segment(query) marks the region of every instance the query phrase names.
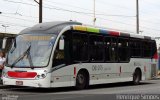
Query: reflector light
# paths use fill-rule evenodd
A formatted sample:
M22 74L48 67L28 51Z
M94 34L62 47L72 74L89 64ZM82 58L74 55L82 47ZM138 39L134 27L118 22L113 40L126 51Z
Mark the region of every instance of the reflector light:
M154 59L158 60L158 53L156 52L153 57Z
M9 77L16 78L33 78L38 74L35 72L20 72L8 71L8 73L7 73Z
M74 76L76 76L76 67L74 67Z

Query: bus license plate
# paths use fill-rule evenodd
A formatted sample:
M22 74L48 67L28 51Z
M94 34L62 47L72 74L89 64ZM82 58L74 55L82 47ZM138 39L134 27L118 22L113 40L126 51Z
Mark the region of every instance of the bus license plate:
M16 81L16 85L23 85L23 81Z

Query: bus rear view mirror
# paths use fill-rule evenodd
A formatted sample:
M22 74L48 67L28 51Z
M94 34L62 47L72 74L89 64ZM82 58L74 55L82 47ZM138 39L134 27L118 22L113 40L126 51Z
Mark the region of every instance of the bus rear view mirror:
M7 38L4 38L3 41L2 45L2 49L5 49L6 46Z
M59 50L64 50L64 39L62 35L59 42Z

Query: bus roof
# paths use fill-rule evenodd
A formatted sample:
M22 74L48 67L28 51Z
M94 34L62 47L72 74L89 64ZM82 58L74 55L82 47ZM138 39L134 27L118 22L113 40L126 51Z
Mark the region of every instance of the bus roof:
M32 27L25 29L19 33L21 34L25 34L36 33L40 33L38 32L43 33L51 33L55 32L53 33L58 34L61 30L67 26L72 25L82 25L82 23L70 21L56 21L52 22L48 22L42 23L35 25Z
M91 32L101 34L105 34L105 35L107 34L113 36L118 36L129 37L142 39L153 40L155 39L148 36L144 36L137 34L132 34L124 32L117 31L105 29L104 28L100 28L87 25L83 25L83 24L79 22L67 21L55 21L53 22L49 22L41 23L29 28L25 29L24 30L20 32L20 34L24 34L39 33L48 33L53 34L51 33L58 34L62 31L61 30L68 26L71 26L71 30L83 31L87 32Z
M155 39L153 38L148 36L144 36L137 34L133 34L117 31L109 30L100 28L87 26L83 25L73 25L72 28L73 30L82 31L91 32L101 34L107 35L106 34L108 35L115 36L129 37L142 39L153 40Z

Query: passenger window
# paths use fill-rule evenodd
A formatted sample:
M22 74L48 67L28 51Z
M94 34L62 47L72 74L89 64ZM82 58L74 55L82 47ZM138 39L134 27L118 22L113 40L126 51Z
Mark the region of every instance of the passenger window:
M64 64L64 50L59 50L59 41L56 48L56 50L54 52L53 67L61 64Z
M128 39L123 38L119 38L118 41L118 58L120 59L117 59L121 62L125 61L129 61L129 46Z
M115 37L105 37L105 61L110 62L116 62L117 60L117 38Z
M88 35L87 34L73 33L72 41L73 45L73 60L76 61L88 61Z
M2 48L3 40L3 38L0 38L0 48Z
M97 61L104 61L104 41L103 43L104 39L103 36L91 35L90 36L89 40L90 46L90 51L89 49L90 53L89 51L90 55L90 61L94 61L92 62Z
M111 38L109 37L105 37L105 46L104 44L105 48L105 60L107 61L111 61Z
M111 54L110 55L112 63L113 62L117 61L117 38L110 38L112 39L111 44Z
M152 58L157 51L156 44L156 42L155 41L151 41L151 56Z
M53 67L59 65L63 64L67 64L67 65L71 63L72 62L71 59L72 61L71 56L71 36L72 36L70 31L65 33L64 32L63 38L64 36L64 50L60 50L59 47L59 42L57 43L56 50L54 52ZM60 42L60 39L59 40Z
M134 39L132 41L131 39L130 46L130 53L131 51L130 55L131 53L131 57L142 57L142 41Z
M147 41L144 41L143 44L143 56L146 58L150 58L151 56L151 42Z

